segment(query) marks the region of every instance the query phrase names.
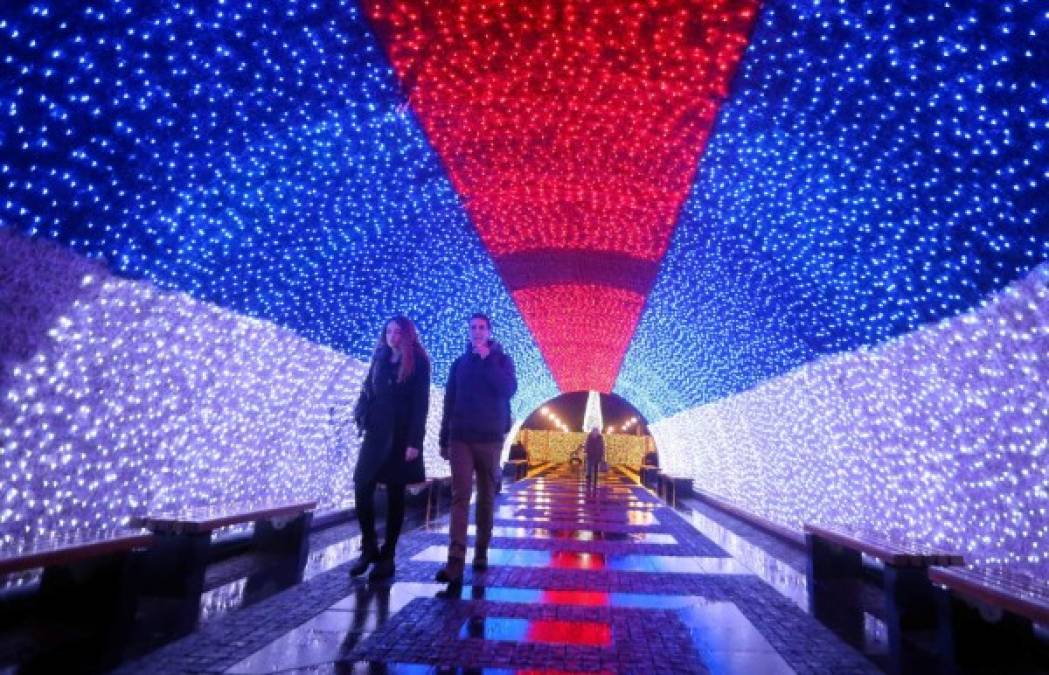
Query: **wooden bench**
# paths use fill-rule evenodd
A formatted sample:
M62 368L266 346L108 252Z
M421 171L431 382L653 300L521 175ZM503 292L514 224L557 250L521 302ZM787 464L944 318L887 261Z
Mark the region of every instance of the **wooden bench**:
M678 496L687 497L692 496L693 492L693 480L685 477L677 477L664 473L658 473L656 478L657 494L668 504L675 508Z
M864 629L862 596L863 554L883 563L882 580L883 609L889 645L889 671L894 672L930 672L932 652L918 645L918 638L935 632L936 616L932 587L927 572L932 565L953 566L965 564L961 554L926 545L903 531L887 532L845 525L826 525L806 524L804 528L808 557L808 587L810 612L818 619L831 626L853 644L862 644Z
M252 548L257 552L274 556L275 566L285 570L278 582L287 586L301 580L309 548L308 537L316 501L291 501L210 506L173 512L160 512L132 518L132 525L150 530L155 536L154 545L146 555L145 574L146 591L159 595L182 599L183 610L176 620L182 629L191 629L195 623L199 598L204 589L205 573L209 559L212 534L220 528L241 524L253 523Z
M112 667L119 661L120 651L132 624L137 606L137 576L135 572L135 557L153 543L154 537L146 532L119 532L108 536L90 537L75 536L34 543L25 548L0 550L0 576L42 569L39 592L34 604L35 612L33 623L42 626L44 635L55 635L55 626L62 626L87 637L86 643L75 646L77 666L101 669ZM70 666L59 657L72 652L58 645L38 645L32 658L32 667L42 672L57 672Z
M1035 624L1049 627L1049 581L1041 570L1015 565L981 565L969 567L930 567L929 579L935 585L938 614L938 649L941 672L956 673L960 667L996 666L1005 669L1021 670L1027 664L1016 661L1033 656L1044 665L1049 664L1049 647L1035 636Z
M6 550L0 549L0 576L43 568L45 579L57 568L112 557L123 557L130 552L148 548L154 537L148 533L121 533L110 537L90 538L69 537L35 543L23 549Z

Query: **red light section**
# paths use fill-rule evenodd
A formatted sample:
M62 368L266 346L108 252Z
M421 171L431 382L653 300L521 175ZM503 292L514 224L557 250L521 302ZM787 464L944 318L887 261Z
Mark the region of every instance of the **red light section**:
M514 268L508 284L562 390L610 391L644 301L666 247L727 84L741 57L759 0L545 0L432 2L427 0L373 0L366 5L410 101L498 268ZM603 253L600 274L563 256L550 256L551 278L544 278L543 253ZM611 321L577 332L547 328L594 309ZM634 290L631 311L623 310L623 299L607 289ZM524 284L544 291L542 303L522 296ZM576 289L591 286L585 297Z
M513 295L559 386L564 391L592 390L607 392L611 390L631 336L644 304L644 296L630 291L600 286L556 285L515 291Z

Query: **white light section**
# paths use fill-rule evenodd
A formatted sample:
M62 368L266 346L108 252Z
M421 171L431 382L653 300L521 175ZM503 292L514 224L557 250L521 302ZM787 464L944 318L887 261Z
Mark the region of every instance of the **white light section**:
M0 547L16 547L43 540L111 531L144 510L297 498L317 499L323 509L352 505L352 472L360 442L350 417L367 364L311 342L273 324L236 314L178 293L159 291L149 283L110 276L102 267L49 244L30 241L0 230L0 374L0 470L5 475L0 500ZM438 458L436 446L444 390L433 387L424 451L429 476L448 475L447 463Z
M696 486L774 522L799 530L805 522L858 522L880 529L906 528L926 541L958 548L980 561L1029 563L1049 571L1049 267L1042 266L973 311L915 331L877 347L823 358L738 395L679 413L652 426L662 466L668 473L693 477Z

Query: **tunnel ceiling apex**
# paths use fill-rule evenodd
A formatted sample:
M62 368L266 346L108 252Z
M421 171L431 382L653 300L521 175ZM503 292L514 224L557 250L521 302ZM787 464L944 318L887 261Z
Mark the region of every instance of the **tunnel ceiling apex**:
M424 0L375 0L365 5L410 103L442 161L472 221L535 338L562 391L586 389L610 391L663 256L728 83L744 51L759 4L756 0L700 2L680 0L630 4L588 1L491 3L479 0L435 4Z

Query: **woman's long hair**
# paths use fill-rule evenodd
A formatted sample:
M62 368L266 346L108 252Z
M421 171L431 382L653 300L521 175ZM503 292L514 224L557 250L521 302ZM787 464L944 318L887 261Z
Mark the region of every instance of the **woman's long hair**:
M403 315L397 315L382 325L376 349L374 358L386 358L390 350L386 342L386 327L392 322L397 324L401 330L401 341L400 345L401 357L397 380L399 383L403 383L414 374L417 359L421 359L425 362L429 362L429 356L420 341L418 333L412 321Z

